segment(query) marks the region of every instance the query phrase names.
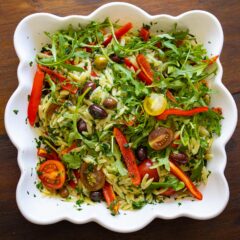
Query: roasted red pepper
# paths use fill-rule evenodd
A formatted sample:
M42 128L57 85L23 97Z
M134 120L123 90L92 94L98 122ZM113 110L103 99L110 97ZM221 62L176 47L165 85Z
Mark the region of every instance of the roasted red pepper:
M135 155L134 154L132 150L128 145L127 139L126 138L122 132L117 128L114 128L113 134L118 144L123 157L125 162L130 176L133 184L136 186L137 186L140 184L141 180L141 178L136 161Z
M77 183L73 180L71 178L71 181L70 179L68 183L70 187L71 186L73 189L76 189L77 185Z
M149 30L143 27L142 27L140 31L139 32L140 37L145 41L148 41L150 36L150 34Z
M105 184L103 188L103 194L108 206L112 208L111 209L115 214L118 213L119 208L119 204L116 201L116 197L112 187L108 182L105 182Z
M38 65L39 69L40 69L44 72L50 75L54 81L59 80L60 84L61 82L61 87L66 90L74 94L76 94L78 89L75 85L71 84L67 78L61 74L55 71L50 69L47 67L40 65Z
M80 174L76 168L75 170L74 168L73 173L76 179L73 179L69 180L68 184L74 189L76 189L77 185L77 180L80 179Z
M186 187L190 192L193 196L199 200L203 200L201 199L203 198L201 192L199 191L198 190L191 180L180 168L176 166L173 162L169 161L170 165L170 172L183 182L185 182L184 183Z
M48 160L59 160L58 154L54 151L48 152L44 149L42 148L38 148L37 155L40 157L46 158Z
M144 73L143 71L140 71L137 75L138 78L147 85L150 85L152 82ZM125 65L130 68L133 68L135 72L139 70L139 68L132 63L128 58L125 58L124 61Z
M71 146L62 150L61 153L63 155L68 153L75 148L77 148L77 144L74 142Z
M149 63L143 54L139 54L136 58L138 64L140 68L147 77L149 80L149 82L152 82L153 80L153 73L151 69L151 67Z
M29 102L28 107L28 119L31 126L33 126L35 122L37 115L38 109L40 102L42 94L42 90L44 77L44 73L40 70L38 68L35 74L34 80L31 93Z
M176 99L175 98L171 92L172 91L168 90L166 92L166 97L171 101L175 103L177 103Z
M210 65L216 62L219 57L218 55L214 56L209 59L205 60L202 61L209 64Z
M208 111L210 109L207 107L198 107L194 108L190 110L173 109L168 109L163 112L163 113L156 117L159 120L166 120L169 115L186 116L192 116L197 114L200 113Z
M170 196L176 193L176 191L172 188L168 188L167 190L160 194L166 196Z
M128 22L128 23L124 25L117 30L116 30L114 34L115 34L116 38L119 39L130 30L133 26L131 22ZM111 42L111 41L113 37L112 34L102 43L105 47Z

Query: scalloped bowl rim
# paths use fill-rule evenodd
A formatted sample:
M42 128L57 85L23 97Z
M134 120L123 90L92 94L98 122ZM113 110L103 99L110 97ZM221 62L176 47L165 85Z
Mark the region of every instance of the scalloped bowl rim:
M40 217L40 212L38 217L31 215L29 210L27 210L27 204L23 204L26 200L23 196L23 184L30 179L29 174L28 163L24 162L23 156L31 155L31 151L27 147L23 148L19 145L23 144L26 137L26 142L30 140L25 134L18 136L17 130L21 130L22 125L20 123L19 128L13 129L11 122L16 121L12 113L14 106L23 106L18 104L25 92L29 92L30 87L23 80L22 74L28 63L19 45L18 41L24 24L33 21L35 17L41 17L58 22L66 22L77 18L79 22L84 21L89 21L105 11L109 11L113 8L125 8L126 11L133 11L144 19L151 21L158 19L163 19L170 22L178 22L188 17L198 14L202 15L211 20L218 32L218 43L215 54L220 54L223 46L223 33L221 25L215 16L207 12L199 10L188 11L176 17L164 14L156 15L150 15L143 10L131 4L115 2L103 5L87 16L77 15L62 17L47 13L38 13L32 14L24 18L18 25L14 34L14 47L20 61L18 67L18 75L19 85L8 101L5 111L5 125L7 133L12 142L18 150L18 164L21 171L21 176L17 186L16 195L17 203L20 210L24 217L30 221L37 224L51 224L62 220L66 220L78 224L94 221L107 228L113 231L120 232L131 232L136 231L144 227L148 224L155 218L172 219L184 216L190 218L203 220L212 218L220 214L226 206L229 198L229 188L224 173L226 162L226 157L225 146L231 137L235 129L237 122L237 110L236 105L231 94L221 82L223 70L219 58L217 62L219 69L216 79L213 85L220 93L220 98L224 97L224 101L226 101L231 113L231 118L225 117L228 124L226 134L221 136L215 140L213 148L214 153L222 159L221 163L215 164L210 163L211 167L216 170L217 181L221 181L222 192L225 194L220 206L211 212L203 214L197 211L195 203L188 201L184 202L188 207L183 209L175 207L174 203L168 203L162 205L154 206L147 206L143 208L146 210L141 210L116 217L108 216L105 207L101 204L88 207L84 205L83 207L84 211L79 212L79 216L68 214L64 209L71 211L66 204L60 209L65 213L56 213L56 216L48 216L48 219L44 219L44 216ZM163 208L168 204L169 212ZM96 214L95 208L98 208L100 214ZM211 199L206 204L212 206ZM30 127L28 125L26 132L27 135ZM45 203L51 202L51 199L47 199ZM24 113L19 113L21 119ZM30 203L37 200L33 198ZM161 208L163 212L157 211ZM144 218L139 221L142 216Z

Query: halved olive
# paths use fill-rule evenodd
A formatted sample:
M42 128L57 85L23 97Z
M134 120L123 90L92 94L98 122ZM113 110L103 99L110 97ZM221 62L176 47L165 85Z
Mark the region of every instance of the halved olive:
M174 135L173 131L169 128L162 127L158 127L150 133L148 138L148 142L151 148L152 148L155 150L160 150L166 148L173 140L173 135Z
M90 88L90 90L86 95L85 97L88 98L89 98L89 97L93 91L94 90L96 89L96 83L95 83L91 81L87 82L86 82L82 90L82 94L83 93L89 88Z
M85 131L86 133L88 129L87 130L87 125L85 121L83 119L79 119L77 123L77 128L79 133L81 133Z
M62 187L59 191L59 193L62 198L67 198L69 196L69 192L67 188L66 187Z
M179 164L186 164L188 161L189 160L187 155L184 153L178 152L180 153L171 153L169 157L170 160Z
M84 162L81 166L80 171L80 179L85 187L90 191L97 191L103 188L103 187L105 183L105 176L102 170L101 169L99 170L96 168L98 167L91 164L88 164Z
M91 105L90 105L88 109L90 114L91 114L94 119L103 119L107 117L108 115L108 114L103 108L98 105L94 104L93 104Z
M117 105L117 101L115 99L108 97L110 98L106 98L103 103L103 106L108 109L114 109Z
M139 161L143 161L143 160L147 159L147 147L143 146L138 146L136 150L136 156Z

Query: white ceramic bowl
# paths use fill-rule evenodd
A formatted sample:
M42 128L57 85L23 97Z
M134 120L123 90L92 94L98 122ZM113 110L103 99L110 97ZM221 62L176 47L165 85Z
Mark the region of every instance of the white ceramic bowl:
M47 40L44 31L52 32L65 27L71 23L76 27L78 23L85 24L92 20L104 20L108 15L113 21L119 19L123 23L130 20L137 29L144 23L157 22L153 29L169 30L175 22L180 26L186 26L208 50L209 55L220 55L223 43L223 32L220 24L216 17L206 11L190 11L175 17L167 15L160 15L152 16L136 6L125 3L110 3L100 7L88 16L77 15L65 17L60 17L46 13L38 13L27 16L18 24L14 36L14 46L20 61L17 72L19 83L18 87L8 102L5 113L5 124L7 132L11 140L18 150L18 163L21 170L21 176L17 187L16 196L18 207L25 218L34 223L41 224L51 224L64 219L79 224L94 221L113 231L122 232L131 232L143 228L155 218L172 219L183 216L198 219L207 219L215 217L223 211L229 199L229 189L224 174L226 163L225 145L233 133L237 122L237 108L231 95L221 81L223 71L219 60L217 61L218 67L218 73L211 87L217 91L212 100L212 106L221 106L223 110L222 133L215 141L212 148L214 157L207 166L212 173L206 186L201 186L200 190L203 194L203 201L182 200L180 206L175 202L146 206L140 210L127 212L114 217L110 214L104 203L89 206L83 205L81 211L77 211L73 202L64 202L58 199L41 196L34 183L37 178L35 170L37 159L34 137L37 137L35 132L25 121L27 114L27 97L30 93L36 66L30 67L29 62L34 60L35 55ZM13 112L14 108L20 110L16 116Z

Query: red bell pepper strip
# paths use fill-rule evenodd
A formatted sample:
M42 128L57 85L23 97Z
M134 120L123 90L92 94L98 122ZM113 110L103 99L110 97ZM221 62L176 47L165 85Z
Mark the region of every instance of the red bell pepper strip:
M161 193L161 195L168 196L170 196L176 193L176 191L172 188L168 188L167 190Z
M148 41L150 36L150 34L149 30L143 27L142 27L140 31L139 32L140 37L145 41Z
M220 107L212 107L212 111L213 111L218 114L221 115L222 115L222 108Z
M151 67L149 63L143 54L139 54L136 58L138 64L140 68L149 79L149 81L151 81L152 83L153 79L153 73L151 69Z
M140 71L137 75L138 78L147 85L150 85L152 82L144 73L143 71ZM125 65L130 68L132 67L133 68L135 72L139 70L139 68L132 63L128 58L125 58L124 61Z
M41 157L46 158L48 160L60 160L57 153L54 151L52 151L48 153L45 149L41 148L38 148L37 153L38 156Z
M74 168L73 173L76 179L73 179L69 180L68 184L74 189L76 189L77 185L77 180L81 179L80 178L80 174L76 168L75 170Z
M74 142L70 147L66 148L61 151L61 155L67 154L68 153L75 148L77 148L78 147L76 143Z
M175 103L177 103L176 99L175 98L169 89L168 91L167 89L166 93L166 97L170 100Z
M128 147L128 143L126 138L123 134L118 128L114 128L113 133L114 136L119 146L120 150L122 154L128 170L130 176L133 184L136 186L137 186L140 184L141 180L141 178L138 167L137 165L135 156L131 148Z
M116 30L114 34L115 34L116 38L119 39L130 30L133 26L131 22L128 22L128 23L124 25L117 30ZM113 37L112 35L113 34L109 35L107 39L102 43L105 47L110 43Z
M74 189L76 189L77 185L77 184L74 180L70 179L72 180L69 180L68 184Z
M44 77L44 73L40 70L38 68L35 74L34 80L32 88L29 102L28 107L28 119L31 126L33 126L37 117L38 107L40 103L42 92L43 83Z
M186 187L190 192L193 196L199 200L202 200L203 197L201 193L196 187L190 179L180 168L176 166L173 162L169 161L170 165L170 172L183 182L185 182L184 183Z
M197 114L200 113L208 111L210 109L207 107L197 107L195 108L194 108L190 110L173 109L168 109L166 110L161 114L156 117L158 121L159 120L166 120L169 115L186 116L192 116Z
M118 213L119 208L119 204L116 201L116 197L112 187L108 182L105 182L105 184L103 188L103 194L108 206L111 207L111 208L115 214Z
M80 174L78 170L76 169L73 170L74 176L77 178L75 179L80 179Z
M39 69L40 69L44 72L49 74L53 79L54 80L58 79L61 84L61 87L66 90L74 94L76 94L78 89L77 87L69 83L69 81L66 77L59 73L50 69L47 67L40 65L38 65Z
M209 59L205 60L202 61L209 64L207 65L210 65L216 62L219 57L218 55L214 56Z
M91 71L91 76L94 77L98 77L98 76L95 71Z

